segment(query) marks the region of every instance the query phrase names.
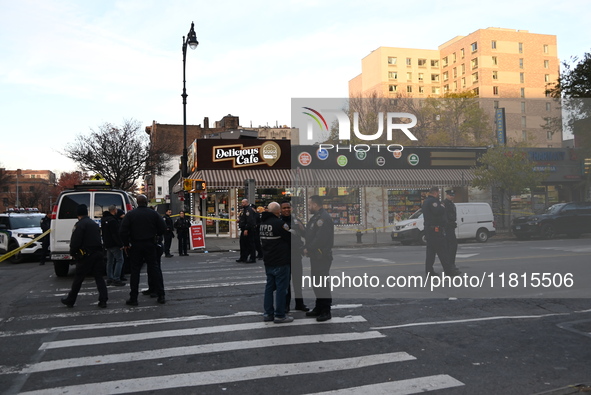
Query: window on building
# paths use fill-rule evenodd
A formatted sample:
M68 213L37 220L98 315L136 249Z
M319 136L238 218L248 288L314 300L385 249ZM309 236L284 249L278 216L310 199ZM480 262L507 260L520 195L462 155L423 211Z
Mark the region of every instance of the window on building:
M418 92L420 93L424 93L424 86L419 86L418 88Z
M478 96L479 96L479 88L475 88L472 90L475 95Z
M466 86L466 81L465 77L462 77L461 81L462 87L463 88L467 87Z
M553 137L553 133L551 131L547 131L547 140L552 140Z
M472 74L472 83L477 83L478 81L478 72L476 72Z
M448 58L447 56L442 59L442 63L443 67L447 67L448 65Z
M525 113L526 111L526 104L525 102L521 102L521 113Z
M475 69L478 68L478 58L475 58L471 60L471 69Z
M465 73L465 64L461 64L461 74L464 75Z
M418 66L421 67L426 67L427 63L427 59L418 59Z
M478 48L477 42L475 42L471 44L471 50L472 52L476 52Z
M497 86L493 86L493 95L499 95L499 87Z
M450 92L449 91L449 85L447 84L445 85L444 86L444 93Z
M431 67L439 67L439 60L433 60L432 58L431 63Z
M460 50L461 59L464 59L465 55L465 52L463 48Z
M549 47L546 43L544 46L543 44L543 52L546 54L550 53L549 52Z
M391 65L396 65L397 63L397 57L388 57L388 64Z
M443 73L443 80L446 81L449 79L448 73L447 71Z
M413 91L411 84L410 86L409 84L406 88L407 93L412 93Z
M160 196L162 195L162 186L158 186L157 189L157 195Z
M498 80L498 71L492 71L492 79L494 80Z
M390 71L389 73L388 71L388 75L389 79L397 79L398 77L398 73L394 71Z
M412 64L412 59L410 58L406 58L406 64L407 66L411 66Z
M523 72L521 72L520 75L520 83L524 83L525 81L524 82L525 77Z
M3 204L6 208L7 206L8 208L9 202L8 198L3 198Z
M492 49L496 49L497 47L497 42L498 41L495 40L491 41L491 47Z
M550 82L550 76L549 74L545 74L544 79L546 83Z
M527 141L527 132L526 130L522 130L522 139L523 141Z
M453 85L454 92L457 92L458 88L458 85L456 80L455 82L454 80Z
M2 192L4 193L8 193L9 191L9 186L3 186L2 188Z
M522 128L526 128L527 126L526 116L522 116L521 119L521 126Z
M454 67L453 70L453 78L457 78L457 67Z
M519 58L519 68L522 69L524 68L524 60L523 58Z
M439 82L439 74L431 74L431 81L435 82Z
M550 102L546 102L546 111L551 111L551 104Z
M523 43L519 42L518 45L518 49L519 53L523 53Z
M525 98L525 88L520 88L520 96L521 98Z
M498 64L498 57L496 56L492 56L492 64L493 66L497 66Z
M549 60L544 60L544 68L548 69L549 67Z
M412 81L412 72L407 72L407 81Z
M497 100L493 101L493 105L494 109L498 109L499 107L499 102L500 101Z
M389 85L389 92L396 92L397 90L397 85Z
M35 190L35 186L29 186L29 192L34 192Z
M424 73L418 73L418 81L422 82L424 79Z
M438 87L432 87L432 93L435 94L439 94L440 92L440 88Z
M455 63L457 59L457 57L455 51L452 55L452 62Z

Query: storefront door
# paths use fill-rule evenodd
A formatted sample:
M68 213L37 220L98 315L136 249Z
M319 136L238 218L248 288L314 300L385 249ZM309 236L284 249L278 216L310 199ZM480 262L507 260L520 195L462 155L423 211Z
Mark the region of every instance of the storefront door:
M229 235L229 221L227 221L229 214L228 212L229 208L228 201L229 203L229 195L227 190L217 190L212 192L208 192L206 203L206 213L208 218L205 220L206 228L206 235Z

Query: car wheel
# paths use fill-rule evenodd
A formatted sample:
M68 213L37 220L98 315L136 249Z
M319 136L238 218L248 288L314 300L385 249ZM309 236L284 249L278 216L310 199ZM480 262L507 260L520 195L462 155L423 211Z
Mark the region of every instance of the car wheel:
M555 237L556 235L556 233L554 227L550 224L546 224L542 226L541 231L541 235L543 239L551 239Z
M482 228L478 230L476 236L476 241L482 243L486 242L488 240L489 236L489 234L487 230L483 228Z
M11 263L18 264L23 262L24 260L24 255L19 252L8 259ZM9 243L8 248L8 252L12 251L18 248L19 248L19 246L17 242L13 240L12 239Z
M68 274L69 270L69 266L70 266L68 261L54 261L54 271L57 277L66 277Z
M427 242L425 232L421 232L419 235L419 243L422 245L427 245Z

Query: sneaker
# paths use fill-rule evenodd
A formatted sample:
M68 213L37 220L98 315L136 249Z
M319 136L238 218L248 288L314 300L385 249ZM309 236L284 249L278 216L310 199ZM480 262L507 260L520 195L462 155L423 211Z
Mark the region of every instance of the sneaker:
M294 321L294 318L290 316L284 316L286 317L278 318L274 318L274 321L272 321L276 324L285 323L290 323Z
M274 315L264 315L263 321L266 322L274 321Z
M99 301L98 303L98 307L102 308L106 308L107 306L107 302L105 301Z

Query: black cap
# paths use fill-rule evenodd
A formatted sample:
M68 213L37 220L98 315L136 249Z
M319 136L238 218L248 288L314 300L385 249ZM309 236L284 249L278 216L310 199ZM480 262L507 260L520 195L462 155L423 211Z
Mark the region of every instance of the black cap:
M446 194L451 196L455 196L455 191L453 189L449 189L445 191Z
M86 205L85 204L81 204L77 206L76 213L77 216L87 216L88 214L88 209Z

